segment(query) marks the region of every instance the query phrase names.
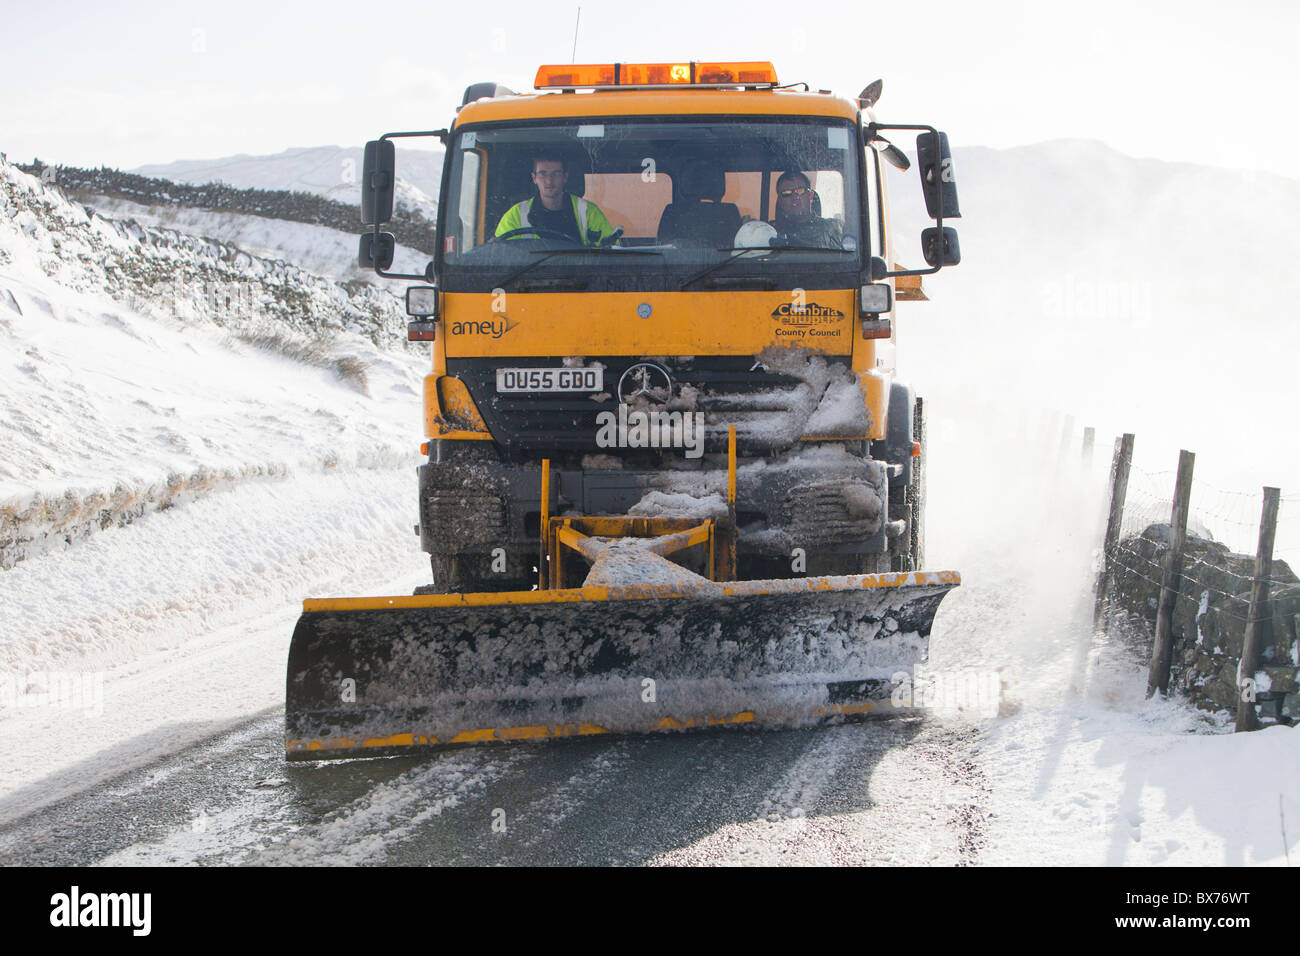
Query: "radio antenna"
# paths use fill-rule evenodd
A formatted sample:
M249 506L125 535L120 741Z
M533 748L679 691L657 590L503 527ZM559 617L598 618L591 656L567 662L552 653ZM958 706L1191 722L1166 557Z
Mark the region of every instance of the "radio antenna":
M578 39L579 27L580 23L581 7L578 5L575 21L575 27L573 47L573 51L571 57L571 63L576 63L576 50Z

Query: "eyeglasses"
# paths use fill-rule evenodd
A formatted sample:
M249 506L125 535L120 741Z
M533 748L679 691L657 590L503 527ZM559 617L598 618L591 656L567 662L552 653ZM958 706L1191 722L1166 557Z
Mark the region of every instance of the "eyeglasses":
M788 198L792 196L801 196L812 193L811 187L796 187L788 189L782 189L778 190L778 195L783 198Z
M543 170L538 170L533 173L534 176L540 179L562 178L564 175L564 170L558 170L551 171Z

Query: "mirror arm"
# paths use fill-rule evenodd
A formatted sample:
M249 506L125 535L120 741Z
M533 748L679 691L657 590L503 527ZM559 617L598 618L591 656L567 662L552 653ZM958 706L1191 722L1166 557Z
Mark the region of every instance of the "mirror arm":
M380 141L398 138L431 137L437 137L445 147L450 135L448 128L430 131L410 131L387 133L379 137ZM374 272L382 277L412 280L427 280L427 274L411 274L387 272L375 265ZM380 232L380 224L376 223L372 227L372 235L377 239Z
M884 272L879 275L879 278L888 278L892 277L929 275L939 272L942 266L936 266L927 269L911 270L893 270Z
M382 269L376 264L373 267L374 272L381 277L412 280L418 280L433 281L429 273L431 271L432 261L425 274L410 274L389 272ZM376 242L379 235L379 226L375 225L372 232Z
M925 124L885 124L872 121L865 128L870 137L875 138L875 133L879 130L914 130L928 132L937 135L939 131L932 126Z
M442 130L426 131L395 132L383 134L380 138L380 141L397 138L428 137L437 137L445 145L449 135L449 129L440 129Z
M383 277L400 279L428 281L427 274L414 274L392 273L375 268L375 272L379 275Z
M927 124L885 124L872 121L865 128L868 138L873 140L877 138L876 133L880 130L914 130L931 133L938 136L938 130L934 127ZM943 268L942 264L925 269L907 270L892 270L884 273L881 277L885 278L918 275L930 275L938 272ZM935 226L939 230L942 237L943 219L941 214L933 219Z

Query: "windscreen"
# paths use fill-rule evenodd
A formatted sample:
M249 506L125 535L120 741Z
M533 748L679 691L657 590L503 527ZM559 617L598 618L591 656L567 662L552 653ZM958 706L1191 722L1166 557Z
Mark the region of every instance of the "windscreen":
M458 130L451 143L448 187L440 212L438 275L446 291L488 291L511 283L568 282L590 289L616 291L719 287L850 287L860 272L864 230L860 192L861 145L854 125L844 120L741 117L713 118L641 118L482 126Z

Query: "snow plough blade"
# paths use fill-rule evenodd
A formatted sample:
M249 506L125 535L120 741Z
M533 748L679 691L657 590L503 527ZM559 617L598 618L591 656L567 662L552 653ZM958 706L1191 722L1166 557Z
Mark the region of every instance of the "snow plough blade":
M846 717L889 714L897 674L925 661L932 622L942 597L961 582L957 572L892 573L719 583L694 575L664 560L659 577L638 566L651 559L633 556L639 583L623 586L588 582L580 588L516 592L309 600L294 632L288 663L286 699L286 757L299 760L386 755L416 747L609 733L644 733L731 724L798 726Z

